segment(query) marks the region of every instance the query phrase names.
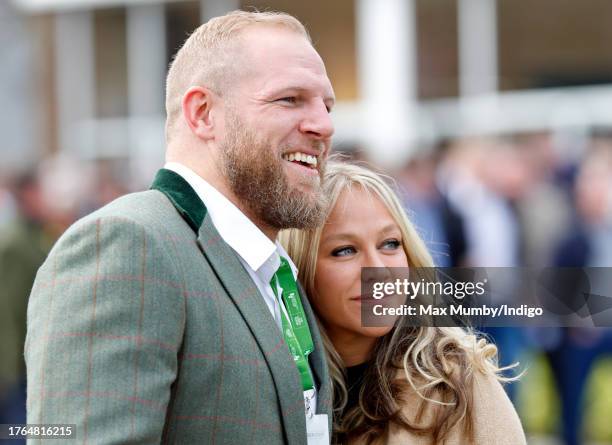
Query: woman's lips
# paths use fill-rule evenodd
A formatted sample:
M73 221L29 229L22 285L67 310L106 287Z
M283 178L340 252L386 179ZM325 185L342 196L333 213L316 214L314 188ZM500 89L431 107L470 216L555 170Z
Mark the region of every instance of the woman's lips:
M379 300L374 298L371 296L354 296L356 297L352 297L349 299L353 301L368 302L379 301Z

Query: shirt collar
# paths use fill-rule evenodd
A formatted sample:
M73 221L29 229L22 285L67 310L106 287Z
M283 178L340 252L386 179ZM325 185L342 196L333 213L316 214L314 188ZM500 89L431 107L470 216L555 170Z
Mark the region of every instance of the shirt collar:
M264 283L268 283L280 265L279 254L287 259L296 278L297 269L279 242L273 242L247 217L228 199L221 193L192 170L178 162L167 162L163 168L173 171L183 177L194 190L206 207L213 224L223 239L247 264L254 271L258 271L263 265L267 266L261 271L267 279Z
M274 275L279 268L281 263L280 256L284 257L288 262L291 268L294 278L297 282L298 271L296 267L280 243L277 240L275 244L276 249L264 262L256 272L264 284L270 283Z

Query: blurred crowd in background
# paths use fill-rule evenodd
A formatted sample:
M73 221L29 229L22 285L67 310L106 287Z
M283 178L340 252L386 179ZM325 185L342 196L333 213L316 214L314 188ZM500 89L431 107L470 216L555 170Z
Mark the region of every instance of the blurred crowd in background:
M398 174L398 182L405 191L405 204L434 254L438 266L513 267L610 267L612 263L612 134L602 129L594 130L585 147L582 156L572 161L561 158L554 146L554 139L547 134L513 135L495 139L475 139L448 141L422 155L416 155ZM557 428L566 444L582 444L583 419L609 416L612 405L599 405L599 412L588 408L595 398L609 396L610 368L596 383L590 378L597 360L612 357L612 330L605 328L560 328L489 328L484 331L498 344L502 366L519 362L530 372L538 356L551 373L552 379L540 379L532 389L542 392L542 385L554 385L558 397ZM521 384L512 384L507 388L529 430L529 413L546 410L545 401L529 396L519 401ZM590 397L585 394L589 383L597 388ZM603 435L610 442L609 432Z
M403 147L393 140L396 149L405 153L394 161L377 165L394 178L403 203L440 266L527 267L612 267L612 127L599 119L566 119L573 125L536 128L506 125L511 116L497 115L498 126L464 134L456 131L441 131ZM42 134L50 135L49 145L30 150L19 163L19 148L1 151L0 174L0 423L25 423L25 374L23 358L27 300L37 270L62 232L74 221L126 193L147 188L155 169L163 165L163 133L138 131L135 138L153 141L151 152L125 152L109 146L108 150L64 149L62 140L73 146L80 138L67 139L62 131L81 128L62 124L65 115L55 118L53 101L40 104L46 112ZM531 443L567 444L612 443L612 330L605 328L496 328L485 331L499 347L501 364L520 362L518 370L527 370L524 378L506 388L517 407ZM334 149L377 166L375 151L350 134L359 132L359 125L345 125L351 119L346 106L357 98L355 81L343 80L342 67L355 65L321 29L327 26L323 15L320 22L307 19L316 43L329 42L321 50L340 100L337 118L340 137ZM170 51L201 18L168 8L167 39ZM125 88L112 85L126 83L125 79L102 75L98 77L98 114L104 116L106 99L125 96ZM441 88L433 96L422 89L436 90L423 69L437 67L421 57L419 99L458 94ZM285 0L258 4L298 15L309 13ZM2 125L8 141L30 140L11 137L11 131L20 132L29 125L21 119L18 124ZM100 135L126 129L112 122L97 129ZM441 10L456 0L433 0L426 4ZM10 42L0 40L0 54L8 61ZM196 9L198 1L170 2ZM44 3L48 0L13 0L17 4ZM110 16L104 11L96 23L106 23ZM612 68L605 72L605 81L612 85ZM431 17L421 11L416 17L434 23ZM113 58L97 60L98 71ZM50 96L43 81L41 102ZM9 23L0 4L0 22ZM12 17L24 17L27 13L14 9ZM511 2L498 0L507 13ZM43 146L45 137L31 138ZM586 14L595 17L597 4ZM78 94L74 98L74 107L80 107ZM162 83L154 85L162 97ZM45 64L46 57L38 57L36 62ZM501 36L508 32L507 26L499 30ZM53 84L61 91L61 79ZM130 2L110 1L115 6ZM10 68L21 74L19 65ZM551 86L563 86L557 79ZM8 92L6 109L11 108ZM361 15L371 10L361 7ZM342 0L342 6L355 2ZM97 31L97 39L106 31Z
M433 253L437 266L542 267L546 265L566 267L612 267L612 134L598 128L588 140L581 157L571 160L560 158L550 134L540 133L446 140L430 147L422 147L400 168L387 171L395 180L406 209ZM58 156L40 162L35 168L14 174L3 174L0 191L0 281L1 285L0 338L0 423L25 422L25 375L22 350L24 338L27 300L37 270L55 241L72 222L115 198L131 191L123 162L86 162ZM612 331L604 328L490 328L486 333L499 345L501 364L520 362L519 370L528 370L522 382L507 386L529 433L558 433L569 444L582 443L583 431L589 439L612 442L612 431L604 420L599 427L592 419L605 418L611 413L610 391L612 346ZM351 157L371 163L366 154L356 149L345 152ZM594 381L596 366L606 370Z

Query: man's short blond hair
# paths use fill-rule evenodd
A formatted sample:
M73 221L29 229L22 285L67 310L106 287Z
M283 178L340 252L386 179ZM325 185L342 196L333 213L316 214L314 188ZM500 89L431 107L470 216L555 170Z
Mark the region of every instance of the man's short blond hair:
M182 111L181 103L183 95L188 88L195 85L206 86L216 93L222 95L229 88L237 72L237 37L245 28L255 25L281 26L302 35L311 43L308 32L299 20L288 14L280 12L250 12L238 10L222 16L213 18L195 30L176 54L169 70L166 81L166 139L168 140L175 124L180 118Z

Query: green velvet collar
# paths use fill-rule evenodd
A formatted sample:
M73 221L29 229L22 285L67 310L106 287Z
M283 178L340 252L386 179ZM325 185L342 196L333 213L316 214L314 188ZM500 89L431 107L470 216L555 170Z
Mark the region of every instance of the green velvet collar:
M186 221L197 234L206 214L207 210L204 204L196 193L184 178L178 174L170 170L164 169L160 169L157 173L153 183L151 189L157 190L165 194Z

